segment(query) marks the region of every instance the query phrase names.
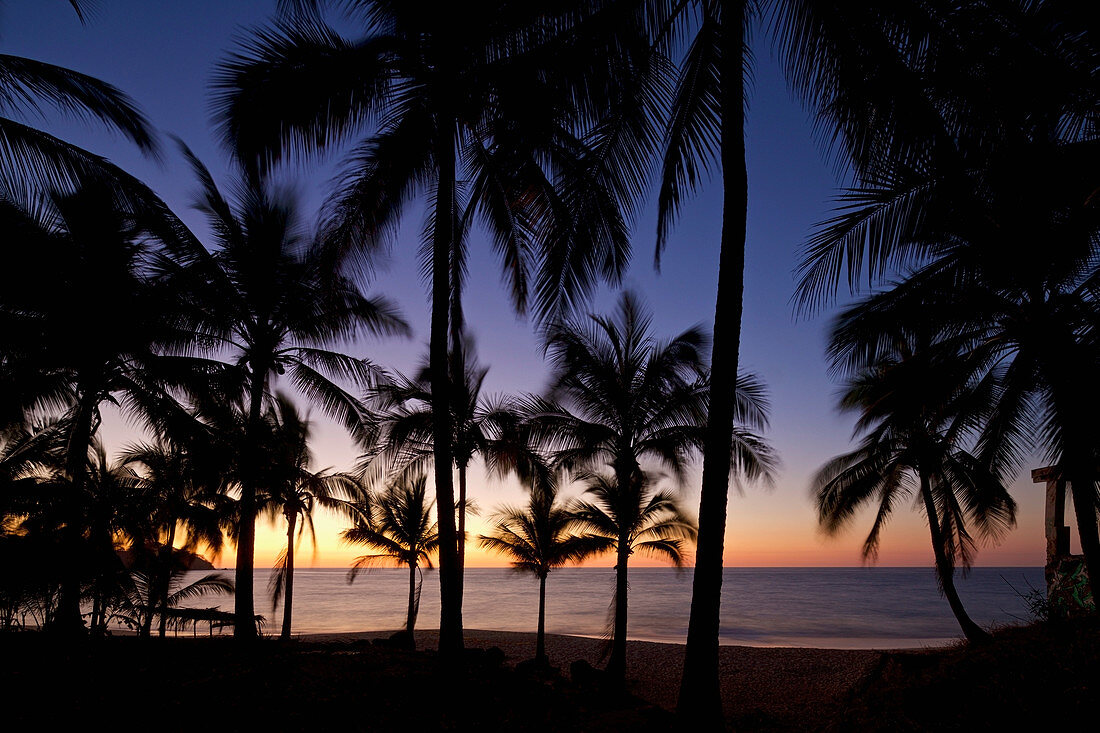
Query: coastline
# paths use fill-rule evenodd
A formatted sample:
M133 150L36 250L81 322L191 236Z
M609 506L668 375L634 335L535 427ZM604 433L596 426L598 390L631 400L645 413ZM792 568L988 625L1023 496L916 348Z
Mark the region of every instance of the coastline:
M876 668L883 656L883 651L792 647L724 646L719 647L720 682L726 719L744 720L753 718L796 720L809 724L826 718L827 712ZM685 649L684 644L638 641L628 641L627 672L629 690L640 698L667 710L674 710L677 699ZM599 668L605 639L547 633L546 648L551 664L567 675L572 662L581 659ZM463 635L468 648L500 648L505 654L507 664L513 665L534 656L535 633L466 629ZM303 635L296 638L309 643L343 644L389 637L391 632L347 632ZM417 649L433 650L438 642L438 630L416 630Z

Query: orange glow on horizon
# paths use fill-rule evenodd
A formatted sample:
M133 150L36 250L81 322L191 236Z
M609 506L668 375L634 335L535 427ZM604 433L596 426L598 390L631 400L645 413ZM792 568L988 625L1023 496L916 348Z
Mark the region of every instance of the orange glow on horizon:
M823 537L811 528L780 532L776 526L748 530L737 526L738 522L732 521L726 536L724 562L725 567L857 567L865 565L861 556L864 525L854 525L851 531L837 538ZM922 526L922 517L899 518L885 535L875 567L932 567L933 559L926 528ZM977 557L976 566L1040 566L1046 561L1041 522L1021 521L1021 525L999 546L982 548ZM317 518L318 548L315 554L307 541L303 541L295 551L295 567L300 568L348 568L357 556L365 554L365 549L347 545L335 538L338 530L326 533L326 519ZM270 568L285 545L285 529L261 526L257 528L256 568ZM465 564L470 568L510 568L509 560L476 546L476 535L486 530L476 522L471 522ZM636 555L631 558L631 567L671 567L667 562ZM232 568L235 564L235 551L228 546L213 564L219 568ZM608 554L585 562L583 567L612 567L615 556Z

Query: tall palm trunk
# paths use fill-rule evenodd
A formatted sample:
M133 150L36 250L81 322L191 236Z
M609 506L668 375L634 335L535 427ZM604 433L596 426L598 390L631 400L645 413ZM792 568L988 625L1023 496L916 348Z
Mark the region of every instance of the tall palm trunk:
M721 723L722 714L718 672L718 646L724 547L732 440L734 395L739 364L740 333L743 303L748 181L745 154L744 127L744 81L743 77L745 2L726 2L721 25L721 81L723 212L718 284L713 334L708 414L705 437L696 559L684 668L677 710L680 717L711 727Z
M70 481L71 500L65 510L66 519L62 534L62 540L66 548L65 556L73 560L64 564L60 571L60 586L58 600L51 629L63 635L71 636L82 635L85 631L80 608L80 568L76 558L80 557L81 534L77 503L84 491L89 446L93 432L93 423L96 400L88 394L92 391L77 387L80 394L66 450L66 468Z
M464 587L464 567L466 536L465 528L466 522L467 488L467 461L461 461L458 466L459 493L458 498L457 528L458 576L459 589L458 594L461 602Z
M452 436L450 408L451 392L448 357L450 303L452 291L451 264L455 236L453 214L456 174L455 169L454 122L439 124L440 131L436 146L436 158L439 176L435 206L432 270L432 309L429 354L429 365L432 397L434 468L439 534L440 624L439 650L444 656L454 657L463 649L461 603L461 585L455 524L451 442Z
M628 578L627 574L629 553L628 539L620 535L617 551L614 622L611 654L607 668L607 672L613 683L621 686L625 682L626 666L627 619L628 607Z
M281 640L289 641L291 637L293 590L294 566L294 544L293 540L297 516L297 512L291 511L287 513L288 524L284 592L283 616L282 621Z
M409 591L407 615L406 630L410 638L410 644L414 644L413 637L417 612L416 593L416 583L417 563L410 563Z
M612 646L607 671L615 684L624 685L626 670L626 651L628 612L628 562L630 554L629 528L632 524L632 506L636 504L628 497L640 482L639 465L632 459L628 441L617 448L620 457L615 461L614 468L618 490L618 504L616 511L619 528L616 547L617 555Z
M536 642L536 652L535 659L537 663L541 664L547 661L545 650L545 607L547 574L545 572L540 574L539 609Z
M259 427L262 416L262 405L265 388L266 365L253 363L252 370L245 469L241 487L239 528L235 574L234 636L239 639L254 639L257 635L254 606L255 517L256 511L256 475L258 467L258 447L255 442L259 433Z
M954 565L946 554L944 536L935 503L931 492L929 478L923 472L920 478L922 496L928 520L934 553L937 575L941 589L966 638L974 644L989 640L990 636L971 619L965 610L954 584Z

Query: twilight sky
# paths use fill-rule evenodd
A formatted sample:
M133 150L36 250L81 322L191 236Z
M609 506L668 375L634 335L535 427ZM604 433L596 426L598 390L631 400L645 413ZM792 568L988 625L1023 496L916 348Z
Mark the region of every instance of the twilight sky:
M860 564L859 547L872 518L864 511L839 538L821 537L808 493L809 478L821 463L850 447L852 419L834 411L836 384L829 379L822 353L830 312L797 321L790 303L798 249L815 223L826 216L837 180L813 141L807 117L787 91L769 48L757 36L757 65L747 133L750 190L742 365L762 376L772 392L772 425L768 436L783 461L774 490L751 486L731 499L726 544L727 566L824 566ZM105 0L83 27L64 1L18 0L0 5L0 51L62 65L113 83L135 99L160 131L180 136L225 184L228 158L214 137L208 88L214 65L248 29L266 22L274 14L275 0ZM654 206L648 206L635 227L633 264L623 285L642 294L652 311L654 334L665 338L696 324L712 326L721 217L721 192L716 180L684 209L657 274L653 270ZM547 375L532 323L514 317L487 242L474 235L465 308L482 363L492 366L484 388L489 394L541 391ZM348 346L349 353L409 373L427 350L428 301L415 254L423 211L412 206L400 231L390 261L367 291L396 300L414 330L413 339L369 340ZM30 122L103 155L150 184L201 237L206 231L190 206L196 187L187 167L166 137L162 161L149 160L111 132L52 116ZM984 547L977 560L980 565L1040 565L1044 562L1043 493L1025 470L1011 489L1019 505L1019 527L997 547ZM879 565L932 565L932 556L924 517L912 508L900 507L883 537ZM314 409L316 467L350 468L356 453L343 432ZM292 171L308 211L314 211L327 194L338 160L332 158ZM318 516L316 566L343 566L361 552L338 543L338 522ZM518 484L487 481L476 468L471 472L470 491L486 515L498 504L523 500ZM111 451L140 436L121 416L106 414L103 435ZM285 538L285 526L258 530L257 564L271 564ZM591 310L608 311L617 293L606 289L595 296ZM471 566L503 564L471 546L467 560ZM698 508L698 473L694 473L685 489L687 506ZM308 541L302 547L300 564L310 564ZM474 536L485 527L477 517L469 525ZM232 550L215 564L232 565Z

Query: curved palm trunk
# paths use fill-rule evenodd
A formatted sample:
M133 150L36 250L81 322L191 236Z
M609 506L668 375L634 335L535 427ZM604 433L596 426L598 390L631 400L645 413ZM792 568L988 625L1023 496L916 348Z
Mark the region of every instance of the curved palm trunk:
M937 576L942 591L966 638L974 644L990 640L990 635L976 624L966 612L954 584L954 565L946 554L942 528L931 492L927 476L921 475L921 494L926 510L934 553Z
M545 608L546 584L547 574L540 574L540 581L539 606L538 622L536 640L536 652L535 659L537 663L544 664L548 661L545 651Z
M239 639L253 639L258 635L255 622L254 599L255 522L256 506L256 486L254 477L257 465L256 447L253 443L261 420L265 369L262 365L252 364L253 374L250 387L249 428L246 471L241 487L239 529L235 573L234 636Z
M446 657L455 657L463 649L461 605L461 584L455 523L451 441L452 437L450 406L451 401L448 350L451 283L451 258L454 246L453 214L455 181L454 125L443 123L436 147L436 158L439 176L435 206L432 269L432 309L429 354L429 365L431 386L433 447L439 542L440 620L439 652Z
M712 349L708 416L705 437L696 559L684 668L677 709L682 719L711 728L721 726L722 714L718 672L718 646L724 547L732 440L734 396L738 369L743 298L748 184L744 140L744 82L743 75L744 1L725 3L722 22L721 99L722 129L723 221Z
M287 517L288 523L286 559L284 590L284 602L281 635L281 640L289 641L291 637L293 590L294 566L294 544L293 540L297 516L297 512L290 512Z

